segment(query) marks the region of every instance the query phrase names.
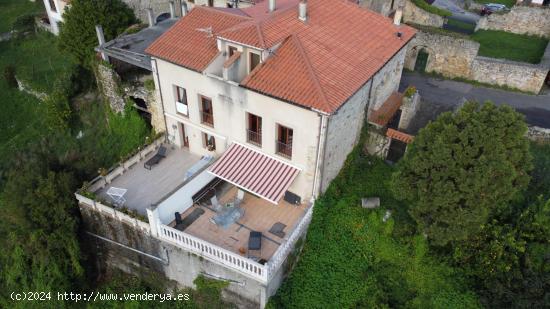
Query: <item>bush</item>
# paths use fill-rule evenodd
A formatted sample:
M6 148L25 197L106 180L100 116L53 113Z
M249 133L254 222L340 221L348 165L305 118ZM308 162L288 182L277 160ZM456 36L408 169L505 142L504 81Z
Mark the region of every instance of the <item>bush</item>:
M150 91L154 91L155 89L155 85L153 80L151 79L152 80L147 80L144 82L144 86L146 90Z
M14 66L10 65L9 65L5 67L3 73L4 78L6 81L7 85L11 88L16 88L18 87L18 83L15 75L16 71Z
M12 24L12 30L16 32L22 33L30 31L33 31L35 26L35 15L33 14L25 14L17 17L15 21Z
M450 11L433 6L429 4L423 0L411 0L416 6L430 13L438 15L444 17L448 17L453 15Z
M410 86L405 90L404 95L405 97L410 98L415 94L417 90L416 87L412 86Z

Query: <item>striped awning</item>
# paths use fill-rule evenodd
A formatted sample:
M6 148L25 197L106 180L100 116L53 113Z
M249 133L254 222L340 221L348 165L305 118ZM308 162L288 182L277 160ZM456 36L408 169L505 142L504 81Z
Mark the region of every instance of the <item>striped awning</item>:
M299 172L299 169L291 165L273 157L266 155L248 147L238 143L232 143L226 151L208 170L212 174L243 189L261 197L275 204L280 200Z

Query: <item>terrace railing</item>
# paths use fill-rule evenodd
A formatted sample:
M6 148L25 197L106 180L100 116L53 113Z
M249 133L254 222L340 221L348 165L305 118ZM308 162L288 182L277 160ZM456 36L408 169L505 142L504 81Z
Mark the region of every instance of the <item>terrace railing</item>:
M294 248L297 241L307 228L312 218L313 206L311 206L306 212L303 218L299 221L297 225L284 243L279 246L277 250L266 265L268 274L268 280L270 280L277 272L288 255Z
M200 256L211 260L229 268L234 269L250 276L262 282L267 283L268 278L265 265L260 264L252 260L229 251L193 236L165 225L161 224L159 226L160 231L159 235L161 239L171 242L184 248L191 252L199 255Z

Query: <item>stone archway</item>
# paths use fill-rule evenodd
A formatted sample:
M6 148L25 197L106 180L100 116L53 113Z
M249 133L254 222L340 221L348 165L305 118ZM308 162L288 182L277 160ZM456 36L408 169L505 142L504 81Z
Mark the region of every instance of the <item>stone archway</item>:
M429 56L429 52L424 48L420 48L417 52L417 55L414 67L414 71L421 72L419 73L424 73L426 70L427 65Z
M434 52L431 48L425 45L417 45L410 48L407 52L405 63L405 67L409 70L422 72L426 71L430 71L430 67L432 59Z
M168 19L172 17L171 16L170 13L166 12L159 14L156 18L156 23L158 23Z

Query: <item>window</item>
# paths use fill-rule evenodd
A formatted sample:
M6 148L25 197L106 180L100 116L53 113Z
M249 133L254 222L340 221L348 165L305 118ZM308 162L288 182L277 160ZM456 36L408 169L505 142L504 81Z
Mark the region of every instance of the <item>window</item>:
M212 103L211 99L203 96L200 96L201 106L201 123L211 126L215 125L214 124L213 113Z
M249 72L251 72L260 62L260 55L252 52L249 53L250 59L250 67Z
M214 151L216 148L215 137L206 133L202 132L203 147L209 150L210 151Z
M237 48L233 46L229 46L228 49L228 51L229 57L233 56L234 53L237 52Z
M56 3L55 5L55 0L49 0L49 3L51 11L56 12L57 12Z
M178 86L174 86L175 90L176 104L176 112L185 116L188 116L188 103L187 98L186 89Z
M293 129L291 129L281 125L277 125L277 133L276 150L277 154L285 157L290 159L292 157Z
M256 115L248 113L247 136L247 142L260 146L262 145L262 118Z

